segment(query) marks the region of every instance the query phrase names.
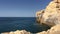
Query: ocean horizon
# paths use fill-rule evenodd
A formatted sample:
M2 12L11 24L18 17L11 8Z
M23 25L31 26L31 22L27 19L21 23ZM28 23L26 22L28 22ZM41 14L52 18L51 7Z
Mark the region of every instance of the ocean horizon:
M45 27L46 26L42 26L36 22L36 17L0 17L0 33L5 32L7 32L19 30L25 30L30 32L33 33L42 32L40 31L46 30L50 27L47 26Z

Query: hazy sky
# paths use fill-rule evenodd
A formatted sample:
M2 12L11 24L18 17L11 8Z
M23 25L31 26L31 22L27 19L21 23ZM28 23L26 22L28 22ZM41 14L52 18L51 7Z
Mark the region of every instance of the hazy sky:
M39 10L43 9L47 6L45 5L49 5L47 4L52 0L0 0L0 17L35 17L35 13Z

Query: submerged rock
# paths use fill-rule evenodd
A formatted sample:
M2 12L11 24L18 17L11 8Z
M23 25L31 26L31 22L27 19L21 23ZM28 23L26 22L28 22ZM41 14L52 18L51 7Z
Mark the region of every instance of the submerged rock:
M60 0L53 0L53 2L52 0L46 8L45 9L43 13L43 11L37 12L36 13L37 17L36 15L37 20L41 25L42 23L50 26L53 26L57 24L60 24Z

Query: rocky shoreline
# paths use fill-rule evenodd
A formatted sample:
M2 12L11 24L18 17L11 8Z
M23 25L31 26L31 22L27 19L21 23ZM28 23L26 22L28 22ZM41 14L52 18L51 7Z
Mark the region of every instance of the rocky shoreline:
M36 33L27 32L26 30L20 30L8 32L0 33L3 34L60 34L60 0L54 0L52 1L51 1L47 7L46 8L46 9L36 12L36 18L38 23L43 25L44 24L50 26L51 28L46 31L44 31Z
M50 25L48 26L53 26L57 24L60 24L60 0L52 0L46 7L45 9L40 11L36 12L36 16L38 23L43 24Z
M30 34L32 33L25 31L27 30L18 30L16 31L6 32L0 34Z
M8 32L0 33L3 34L60 34L60 24L59 24L57 25L56 25L52 27L51 28L51 29L46 30L48 31L44 31L36 33L27 32L26 30L20 30Z

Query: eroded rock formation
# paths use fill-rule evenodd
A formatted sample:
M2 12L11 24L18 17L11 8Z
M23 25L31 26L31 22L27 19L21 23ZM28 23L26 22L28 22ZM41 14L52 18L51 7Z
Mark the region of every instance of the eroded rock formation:
M44 13L42 13L43 11L38 12L36 14L37 15L37 21L39 21L39 23L41 23L41 24L43 23L43 24L46 24L46 25L52 26L57 24L60 24L60 0L54 0L50 2L48 6L46 6L45 10L44 10ZM40 18L38 19L38 17ZM40 14L39 13L40 13ZM42 14L42 15L41 14ZM38 15L39 15L39 16ZM41 15L41 16L40 16Z
M18 30L16 31L6 32L0 34L31 34L31 33L24 30Z
M43 10L36 12L36 16L37 22L41 23L40 22L42 23L42 20L41 20L44 13L44 10Z
M52 28L46 31L43 31L39 33L35 33L38 34L60 34L60 24L59 24L57 25L56 25L52 27L50 27Z

